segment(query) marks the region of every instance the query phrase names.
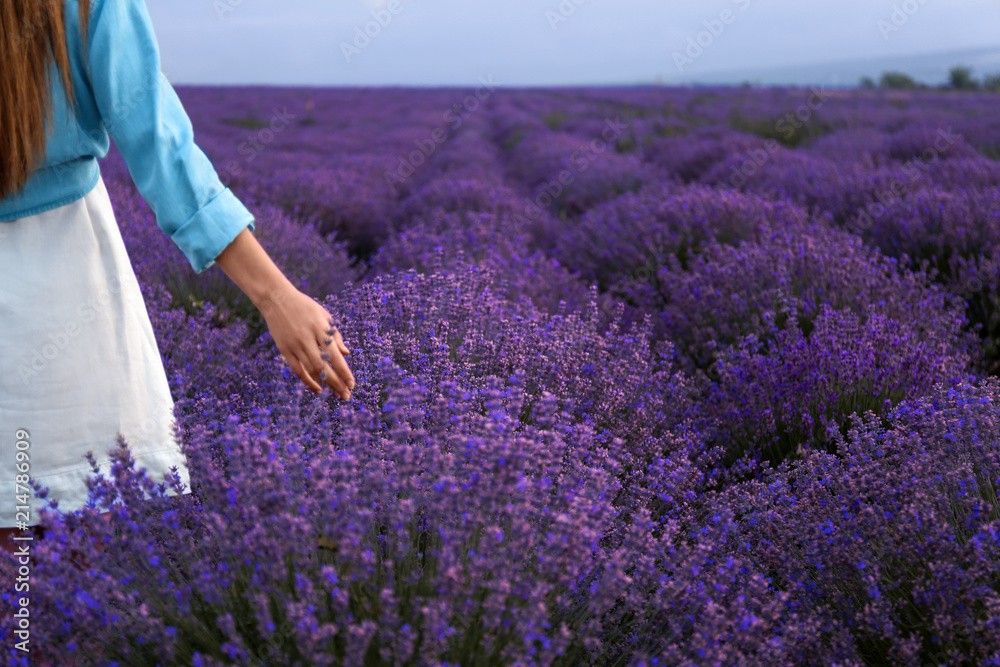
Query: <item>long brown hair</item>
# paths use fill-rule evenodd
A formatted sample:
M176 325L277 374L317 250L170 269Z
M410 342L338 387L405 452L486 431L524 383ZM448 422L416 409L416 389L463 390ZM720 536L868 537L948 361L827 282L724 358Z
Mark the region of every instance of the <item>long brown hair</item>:
M64 13L66 0L0 0L0 122L0 200L21 191L31 176L44 160L46 144L46 128L52 122L52 107L49 88L49 68L54 59L69 101L76 107L67 45ZM79 0L82 43L86 50L90 0Z

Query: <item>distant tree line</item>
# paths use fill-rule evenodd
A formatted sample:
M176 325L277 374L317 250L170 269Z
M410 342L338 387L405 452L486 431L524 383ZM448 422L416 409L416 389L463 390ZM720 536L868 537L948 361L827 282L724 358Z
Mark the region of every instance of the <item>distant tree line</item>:
M988 74L980 80L973 77L971 67L959 65L949 69L949 83L938 86L931 86L916 81L910 76L902 72L892 71L883 72L878 83L869 77L863 77L860 81L860 87L865 89L906 90L929 90L933 89L942 90L1000 92L1000 73Z

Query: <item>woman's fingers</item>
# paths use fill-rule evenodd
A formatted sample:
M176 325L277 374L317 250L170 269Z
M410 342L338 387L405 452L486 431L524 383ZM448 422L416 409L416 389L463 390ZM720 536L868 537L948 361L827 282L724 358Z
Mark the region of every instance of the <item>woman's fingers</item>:
M293 372L315 393L322 393L322 388L305 369L303 364L296 356L289 360L286 356L286 360L292 368Z
M322 393L325 385L329 386L345 400L350 400L350 389L354 387L355 381L344 355L350 353L339 331L335 328L332 316L317 300L297 291L292 298L286 300L277 308L264 313L273 339L287 362L298 377L315 393Z
M341 377L338 373L330 372L330 365L321 361L322 365L322 369L319 373L321 379L335 391L345 400L350 400L350 392L345 381ZM343 363L343 358L338 356Z
M349 384L353 385L353 380L345 360L338 352L332 356L326 351L321 352L315 346L304 355L308 358L305 362L306 367L313 369L309 376L313 378L319 378L321 382L329 386L345 400L350 400ZM335 372L332 367L337 368Z
M344 384L345 388L349 390L354 388L355 382L353 375L344 357L340 354L334 354L329 360L329 367L332 367L338 378Z
M327 330L327 335L324 339L324 347L325 347L334 342L341 354L346 355L350 354L350 350L346 347L339 329L332 326L332 318L329 324L331 328ZM330 335L332 330L332 336Z
M341 354L347 355L350 354L350 350L346 346L340 333L339 330L337 330L334 337L340 350Z
M328 365L343 383L347 390L353 389L355 385L355 380L346 360L342 355L349 352L344 344L339 330L334 330L333 337L324 339L327 344L321 356L322 360L328 364ZM331 346L335 343L336 344L331 354Z

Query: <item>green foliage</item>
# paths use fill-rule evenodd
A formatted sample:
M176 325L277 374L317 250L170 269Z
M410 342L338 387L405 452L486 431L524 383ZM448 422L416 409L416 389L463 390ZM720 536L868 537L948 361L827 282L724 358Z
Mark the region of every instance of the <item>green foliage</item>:
M255 113L251 113L243 117L223 118L221 121L229 125L241 127L249 129L260 129L268 127L268 122L257 117Z
M983 145L978 147L978 151L984 156L997 161L1000 161L1000 145Z
M793 148L806 144L819 137L830 133L838 129L835 125L821 120L818 116L817 112L813 111L807 120L803 121L792 111L777 118L753 118L746 116L738 109L734 109L730 114L729 124L732 128L767 139L772 139L787 147Z
M994 92L1000 92L1000 72L983 76L982 88L987 91Z
M634 151L638 144L638 143L633 133L629 133L618 139L616 143L616 151L619 153L630 153Z
M569 116L563 111L556 110L551 112L547 113L542 116L543 121L551 130L556 131L565 123Z
M630 120L637 118L645 118L655 114L655 110L650 109L642 106L636 106L629 102L613 102L609 101L601 104L598 113L603 116L608 117L620 116L625 119ZM665 110L662 115L669 115Z
M979 90L979 83L972 78L972 68L965 66L955 66L950 69L949 74L949 85L952 89L959 90Z
M621 108L621 113L624 117L629 119L638 118L647 118L651 113L650 109L640 106L634 106L626 101Z
M859 83L859 87L863 89L872 89L876 88L876 83L871 77L865 76L860 79Z
M243 344L248 347L267 330L266 322L257 307L221 269L218 265L214 265L201 274L196 274L190 266L178 264L175 269L168 272L162 277L162 283L172 296L172 307L182 307L188 315L193 316L204 308L207 301L218 307L217 324L221 328L237 318L246 322L249 330Z
M692 96L689 100L687 106L687 112L690 113L696 112L695 107L709 105L717 101L718 95L714 93L705 93L703 94L697 94Z
M879 85L881 89L900 90L912 90L918 87L916 82L913 78L906 74L901 72L891 72L885 72L881 75Z
M515 129L503 143L503 148L509 151L516 147L524 138L523 132L519 129Z
M687 135L688 131L687 128L679 122L664 123L658 120L653 122L653 131L655 135L660 137L679 136Z

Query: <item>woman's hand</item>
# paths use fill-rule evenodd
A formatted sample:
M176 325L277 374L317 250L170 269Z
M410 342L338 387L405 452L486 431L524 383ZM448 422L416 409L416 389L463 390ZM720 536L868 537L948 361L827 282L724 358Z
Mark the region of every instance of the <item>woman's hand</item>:
M216 262L257 307L264 317L271 335L284 359L300 379L315 393L322 393L320 382L325 382L346 400L350 400L350 391L355 385L354 378L344 357L349 351L338 331L331 331L331 316L319 302L298 290L272 261L248 228L244 228L216 258Z
M317 301L290 285L260 303L258 307L264 317L271 335L282 356L299 378L315 393L322 393L323 389L320 382L327 384L345 400L351 400L350 390L355 387L355 380L344 356L350 353L338 330L332 330L332 318L328 311Z

